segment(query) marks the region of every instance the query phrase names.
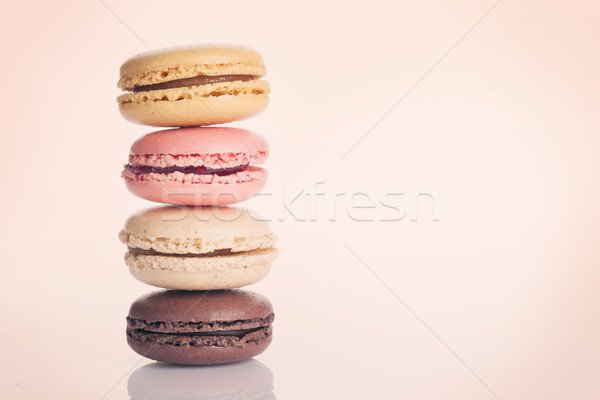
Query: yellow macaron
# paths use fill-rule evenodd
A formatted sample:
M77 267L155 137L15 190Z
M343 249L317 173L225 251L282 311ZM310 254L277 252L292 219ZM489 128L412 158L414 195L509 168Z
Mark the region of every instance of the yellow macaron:
M267 73L262 57L258 52L246 46L218 44L192 45L149 51L130 58L121 66L118 87L127 92L117 98L121 114L129 121L152 126L171 127L198 126L225 123L248 118L261 112L267 107L270 90L269 83L261 79Z

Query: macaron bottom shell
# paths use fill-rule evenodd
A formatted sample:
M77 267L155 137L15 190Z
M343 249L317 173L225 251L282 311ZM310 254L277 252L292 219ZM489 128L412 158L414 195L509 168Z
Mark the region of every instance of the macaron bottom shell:
M173 364L188 365L213 365L230 363L248 359L260 354L270 345L272 338L269 327L269 335L258 341L245 341L241 344L237 345L219 347L217 346L195 346L184 344L167 344L157 343L150 340L139 340L128 333L127 340L130 347L137 353L143 356L154 360Z
M237 95L226 95L194 98L176 101L170 100L140 103L120 104L119 109L123 117L131 122L158 127L180 127L214 125L247 119L262 112L268 105L269 99L267 94L241 94Z
M185 290L215 290L239 288L258 282L267 276L271 268L270 264L254 266L232 270L218 271L174 271L158 269L146 268L138 270L134 267L129 266L129 271L134 278L142 282L159 288Z
M202 184L167 182L137 181L125 181L127 189L135 195L144 199L156 202L175 205L196 206L200 205L205 206L228 205L238 203L250 199L261 191L266 186L266 174L263 179L241 183L221 184Z

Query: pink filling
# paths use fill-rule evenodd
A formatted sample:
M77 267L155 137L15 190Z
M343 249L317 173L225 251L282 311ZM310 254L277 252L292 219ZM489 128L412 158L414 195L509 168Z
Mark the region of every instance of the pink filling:
M166 182L179 183L202 184L232 184L250 182L265 179L267 174L266 170L258 167L249 166L246 170L232 174L223 176L211 175L185 174L180 172L175 172L168 174L153 173L141 174L136 174L126 169L123 171L121 176L128 181L149 182ZM219 164L218 168L222 168L224 164Z
M138 155L134 154L130 154L129 159L129 164L163 168L174 166L195 166L200 167L202 166L213 169L234 167L246 164L262 164L268 157L268 152L262 151L253 154L245 153L230 153L208 154L175 155L161 154L144 154Z

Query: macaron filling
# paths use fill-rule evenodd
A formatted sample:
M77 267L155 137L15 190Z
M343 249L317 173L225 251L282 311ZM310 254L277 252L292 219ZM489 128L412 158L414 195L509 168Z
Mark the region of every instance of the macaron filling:
M256 248L248 250L238 251L233 251L229 248L222 248L207 252L197 253L170 253L157 251L153 249L144 249L128 246L128 252L131 256L135 257L139 256L143 257L147 256L154 257L196 258L231 257L233 256L238 257L249 257L275 253L276 251L272 246Z
M271 314L264 318L248 320L193 322L177 321L148 321L127 316L127 336L136 341L147 342L160 345L189 346L198 347L240 347L248 343L258 343L272 336L272 329L271 325L275 314Z
M189 183L204 184L230 184L250 182L264 179L267 173L264 169L250 165L253 163L262 163L268 156L268 152L263 151L252 154L246 153L196 154L168 155L164 154L133 154L129 156L129 161L125 166L121 176L128 181Z
M242 81L248 81L257 79L259 76L244 74L233 74L231 75L218 75L214 76L210 75L203 75L173 80L154 84L134 86L133 91L136 92L171 89L175 88L188 87L227 82Z
M270 326L274 319L274 314L272 313L263 318L244 319L225 321L226 320L216 321L150 321L146 319L136 318L129 316L127 318L127 328L133 330L138 330L155 333L182 333L186 334L201 333L212 333L217 332L254 330Z
M186 257L216 257L230 255L236 253L245 253L243 252L234 252L230 249L220 249L209 252L203 253L168 253L157 251L153 249L144 249L132 247L128 247L128 251L133 254L138 255L146 255L163 256Z
M248 163L240 166L221 168L208 168L204 166L181 166L161 167L157 167L141 165L128 164L124 168L138 175L151 173L168 174L175 172L179 172L184 174L213 175L224 176L237 173L246 170L249 165Z

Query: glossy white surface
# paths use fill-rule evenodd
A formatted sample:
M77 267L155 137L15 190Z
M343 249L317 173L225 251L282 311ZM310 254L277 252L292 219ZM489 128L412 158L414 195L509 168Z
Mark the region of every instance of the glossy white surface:
M233 364L205 367L194 367L178 366L160 363L150 363L136 369L129 377L127 383L128 394L133 399L209 399L264 400L274 399L273 388L273 376L270 370L263 364L255 360L249 360Z

